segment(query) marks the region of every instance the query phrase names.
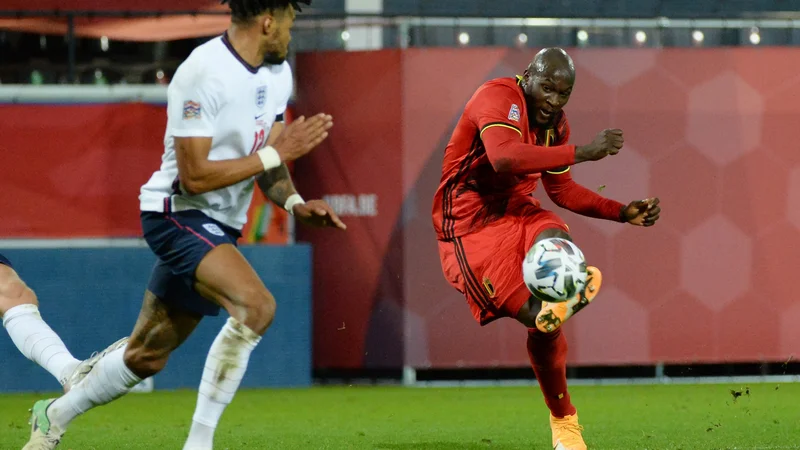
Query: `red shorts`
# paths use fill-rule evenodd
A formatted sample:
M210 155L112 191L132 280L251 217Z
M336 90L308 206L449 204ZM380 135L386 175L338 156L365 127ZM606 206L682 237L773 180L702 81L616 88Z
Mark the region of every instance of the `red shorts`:
M537 209L525 215L508 217L498 220L475 232L447 241L439 241L439 250L443 272L450 284L465 296L468 304L475 318L482 326L502 317L515 317L531 295L524 283L522 272L522 262L538 235L545 230L555 228L568 232L568 227L555 213L542 209Z

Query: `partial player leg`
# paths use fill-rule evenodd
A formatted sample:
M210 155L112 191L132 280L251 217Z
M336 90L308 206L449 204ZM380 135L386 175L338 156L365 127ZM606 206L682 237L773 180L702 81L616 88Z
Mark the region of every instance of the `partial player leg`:
M578 421L577 411L572 404L567 388L566 363L568 346L560 326L573 315L591 302L599 291L601 276L599 270L593 267L587 267L587 288L562 304L542 301L531 294L527 303L519 310L516 319L528 328L527 347L530 362L549 410L553 449L559 450L583 450L587 448L582 436L582 428ZM571 240L570 235L560 228L549 228L536 235L535 241L555 237Z
M527 346L532 366L551 413L551 425L553 432L553 445L558 450L582 450L586 448L580 433L576 411L572 405L567 391L566 368L567 343L559 327L549 334L537 330L537 316L548 308L547 304L533 297L524 283L522 265L526 252L537 238L558 237L570 238L565 230L554 227L564 226L558 217L548 211L538 210L522 222L510 221L498 221L478 232L450 241L443 241L438 244L444 275L453 286L464 294L476 320L483 325L501 317L514 317L528 328Z
M215 430L225 409L232 401L246 370L250 355L273 320L276 308L275 300L248 262L233 245L222 245L209 252L197 268L195 289L205 297L212 300L224 308L231 315L210 348L200 384L197 403L190 432L184 449L199 450L212 449Z
M560 450L585 450L586 446L581 434L582 428L578 422L577 412L571 401L567 388L566 361L568 345L560 327L551 332L545 333L535 327L537 312L543 303L531 295L529 301L520 310L516 319L528 328L527 347L529 359L544 397L546 403L551 413L550 418L553 448Z
M595 267L587 265L587 274L586 287L582 292L578 292L574 297L564 302L555 303L539 300L534 297L531 301L533 304L521 311L518 319L530 328L536 328L545 333L554 332L566 321L589 304L599 292L602 282L602 273ZM567 232L557 228L549 228L536 235L535 242L549 238L560 238L573 241ZM535 316L535 322L531 321Z
M573 405L567 388L566 365L567 352L568 348L566 340L560 328L550 333L543 333L535 328L529 328L527 342L528 356L546 403L550 411L550 421L552 433L552 444L555 449L564 450L585 450L586 448L581 432L583 428L579 425L577 411Z
M151 376L163 369L171 352L179 346L191 333L200 321L201 316L173 308L165 304L149 291L145 295L143 306L133 332L127 345L109 353L97 363L94 368L84 380L63 396L55 400L44 400L34 404L32 420L32 437L25 449L50 449L55 447L71 421L88 410L108 403L122 396L143 379Z
M56 378L62 386L66 385L71 376L80 363L69 351L61 339L48 325L41 317L38 307L38 302L35 294L23 281L11 267L0 264L0 314L2 318L3 325L16 346L23 355L44 368Z

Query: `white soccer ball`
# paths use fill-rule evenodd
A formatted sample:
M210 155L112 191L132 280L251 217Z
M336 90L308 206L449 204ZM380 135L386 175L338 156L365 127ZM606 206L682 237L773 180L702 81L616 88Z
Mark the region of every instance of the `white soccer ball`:
M551 302L563 302L571 298L585 288L587 275L586 265L583 253L575 244L568 240L560 238L548 238L536 242L528 252L522 266L524 282L531 293L540 299Z

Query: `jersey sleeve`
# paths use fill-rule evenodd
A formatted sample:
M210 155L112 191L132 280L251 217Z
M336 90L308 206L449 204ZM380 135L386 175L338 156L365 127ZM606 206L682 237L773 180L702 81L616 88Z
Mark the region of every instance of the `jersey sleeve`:
M495 171L521 174L540 173L544 171L559 170L564 167L574 164L575 147L567 145L551 145L539 146L522 142L521 106L524 99L519 91L510 86L489 84L478 91L467 106L467 114L479 130L486 154Z
M187 66L178 71L168 89L167 111L172 135L176 137L213 137L218 113L223 101L222 95L223 91L222 84L214 75L191 66Z
M566 115L567 114L563 112L560 120L556 127L556 134L554 142L551 144L554 146L563 146L568 145L571 131ZM570 166L565 166L546 172L556 175L565 173L571 170Z
M565 170L559 173L547 171L541 178L546 192L550 198L557 205L578 214L589 217L621 222L622 220L621 212L624 205L614 200L607 198L575 182L569 172Z
M275 122L283 122L285 118L284 117L293 93L294 85L294 81L292 71L290 66L287 62L283 62L283 69L280 80L281 86L281 96L277 103L276 116Z
M471 120L477 125L481 135L488 129L495 127L501 127L514 130L522 137L521 124L522 99L517 91L508 86L500 85L487 85L477 93L468 106L468 113Z

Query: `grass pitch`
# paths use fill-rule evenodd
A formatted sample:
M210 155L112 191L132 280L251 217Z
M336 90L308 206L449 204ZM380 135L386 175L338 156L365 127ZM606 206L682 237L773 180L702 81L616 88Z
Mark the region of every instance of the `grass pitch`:
M394 450L417 449L551 449L548 415L537 386L527 387L465 388L327 387L297 390L242 390L228 409L218 429L215 449L377 449ZM800 384L765 384L746 385L678 385L575 387L570 390L585 429L584 434L590 449L641 450L645 449L688 450L740 449L800 449ZM181 449L189 427L195 402L195 392L186 391L133 394L76 419L58 449L89 450L140 449L144 450ZM40 395L0 395L0 449L20 449L28 439L27 411Z

